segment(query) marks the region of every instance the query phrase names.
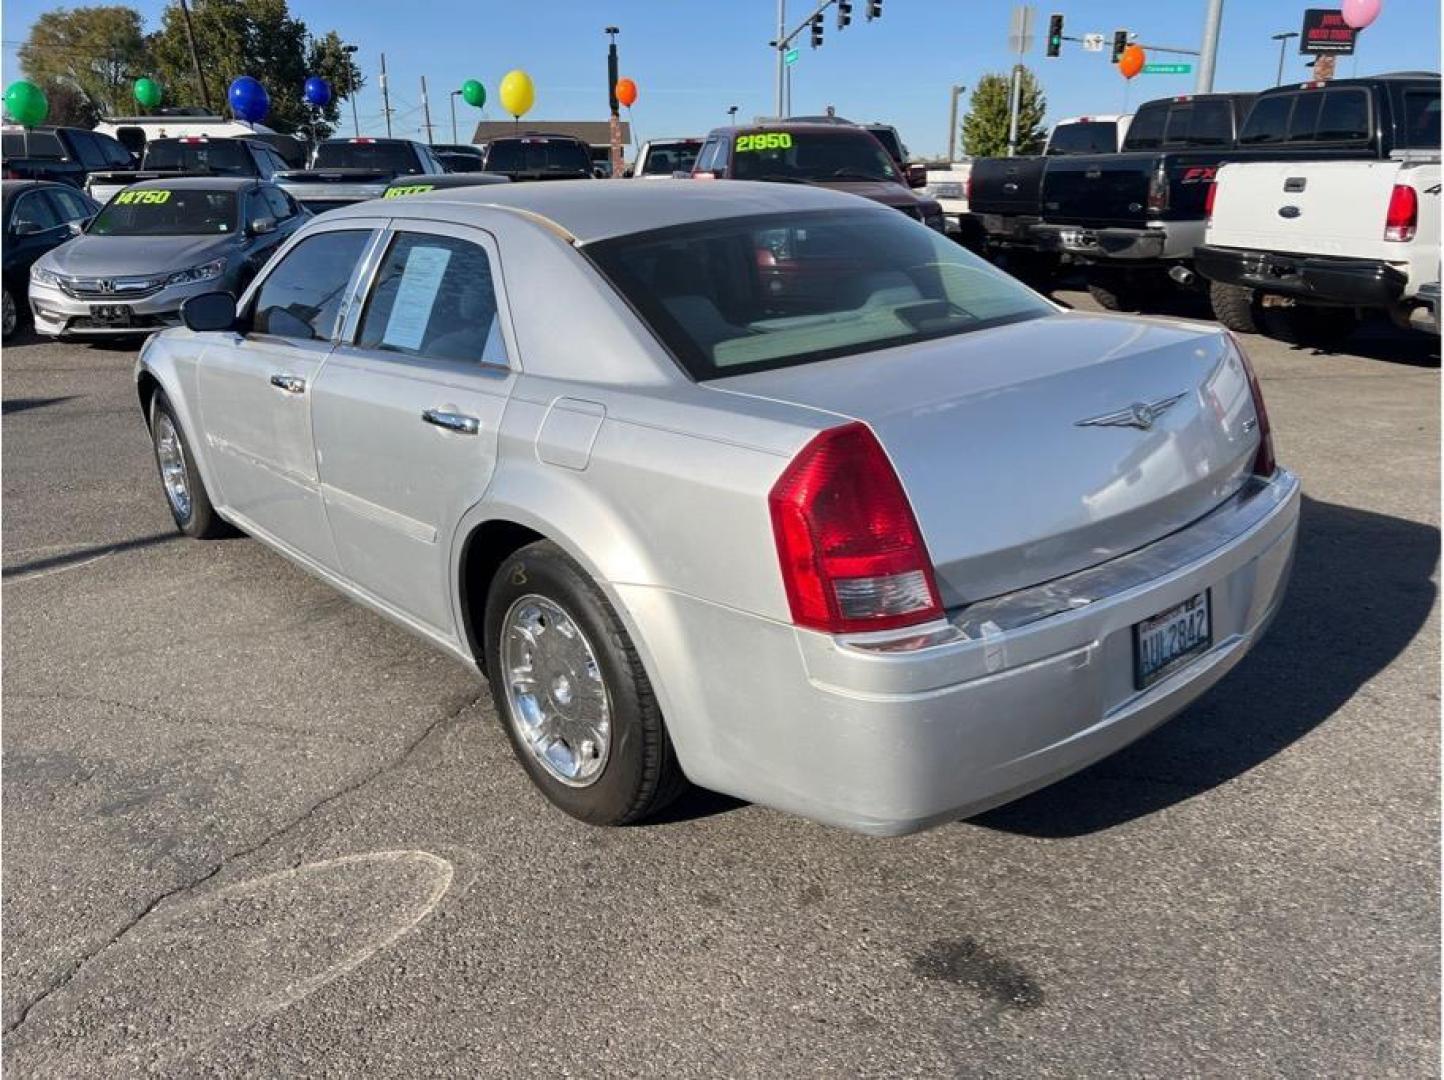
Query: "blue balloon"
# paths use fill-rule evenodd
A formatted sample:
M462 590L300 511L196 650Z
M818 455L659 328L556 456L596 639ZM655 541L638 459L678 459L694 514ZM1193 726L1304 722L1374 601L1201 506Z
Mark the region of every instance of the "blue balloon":
M264 118L269 109L269 99L266 91L260 82L249 76L240 76L231 83L228 89L228 100L232 111L238 119L254 123Z
M329 104L332 98L332 92L330 84L325 78L318 76L311 76L305 79L303 97L306 103L317 108L322 108Z

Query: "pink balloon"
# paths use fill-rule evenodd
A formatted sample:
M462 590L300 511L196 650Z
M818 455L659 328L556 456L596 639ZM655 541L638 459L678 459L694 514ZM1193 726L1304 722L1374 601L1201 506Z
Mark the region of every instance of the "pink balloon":
M1372 23L1379 16L1382 6L1382 0L1342 0L1341 11L1343 21L1353 29L1363 29Z

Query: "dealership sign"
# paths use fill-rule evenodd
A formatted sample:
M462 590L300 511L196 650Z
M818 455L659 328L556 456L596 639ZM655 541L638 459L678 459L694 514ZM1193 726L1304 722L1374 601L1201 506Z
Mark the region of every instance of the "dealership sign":
M1349 55L1353 53L1357 31L1345 22L1340 9L1306 9L1300 40L1300 52L1306 54L1334 54Z

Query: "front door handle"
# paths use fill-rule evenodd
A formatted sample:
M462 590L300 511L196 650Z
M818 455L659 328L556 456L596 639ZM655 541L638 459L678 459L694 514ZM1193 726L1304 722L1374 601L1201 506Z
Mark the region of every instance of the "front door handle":
M426 409L421 415L422 421L460 434L471 435L478 434L480 425L478 418L461 414L433 409Z
M274 374L269 377L271 385L288 393L297 394L304 393L306 386L306 380L299 376L284 374Z

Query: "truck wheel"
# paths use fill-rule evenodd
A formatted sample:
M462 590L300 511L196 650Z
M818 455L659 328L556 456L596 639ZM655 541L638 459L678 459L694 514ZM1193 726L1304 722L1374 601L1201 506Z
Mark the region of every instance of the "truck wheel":
M1209 293L1212 310L1217 321L1226 328L1237 333L1254 334L1262 332L1260 324L1261 297L1257 290L1218 282L1211 282Z
M1124 271L1094 269L1087 273L1087 283L1088 291L1095 301L1107 311L1140 312L1156 304L1163 292L1163 287L1139 273Z
M597 825L625 825L657 813L686 787L658 702L634 647L606 596L580 567L552 542L542 541L521 548L501 565L488 590L484 619L485 668L497 712L519 761L537 787L555 805L575 818Z
M18 324L18 310L11 292L8 287L3 289L3 311L0 315L3 319L3 340L7 340L13 335Z

